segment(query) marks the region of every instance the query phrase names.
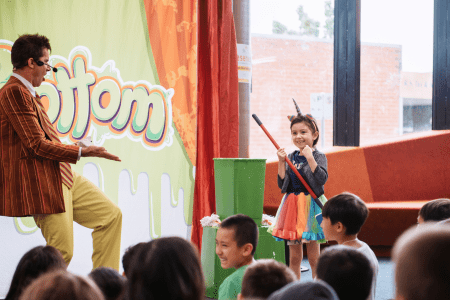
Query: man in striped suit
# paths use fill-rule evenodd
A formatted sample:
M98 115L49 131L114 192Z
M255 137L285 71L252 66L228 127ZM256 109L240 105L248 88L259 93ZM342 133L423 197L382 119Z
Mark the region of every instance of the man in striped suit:
M54 246L61 251L68 265L73 255L73 220L83 226L93 229L93 253L92 258L94 268L104 266L119 269L122 216L120 209L100 190L85 178L72 170L69 163L75 163L82 157L99 157L120 162L118 157L107 152L103 147L91 146L82 148L74 145L65 145L61 143L56 132L47 115L35 88L41 85L47 72L51 70L49 59L50 44L46 36L34 35L21 35L12 46L11 59L14 69L13 73L8 81L0 91L0 215L14 217L33 216L48 245Z

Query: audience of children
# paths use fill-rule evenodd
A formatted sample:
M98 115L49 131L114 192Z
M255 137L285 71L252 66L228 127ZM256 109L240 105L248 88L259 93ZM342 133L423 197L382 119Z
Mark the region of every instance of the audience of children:
M10 288L5 299L6 300L17 300L28 285L42 274L49 271L61 269L64 270L68 267L60 251L51 246L37 246L25 253L19 262L14 273L10 286Z
M94 281L101 291L105 299L106 300L116 300L121 299L123 293L126 285L126 281L125 277L120 275L117 270L107 267L100 267L93 270L88 276Z
M315 280L317 281L303 282L297 281L290 284L286 286L278 291L273 293L267 300L339 300L338 296L331 286L325 282L321 280ZM353 299L352 297L347 299ZM340 299L343 300L348 300L346 299Z
M184 239L177 237L165 237L153 240L143 245L131 259L131 267L127 275L128 282L127 287L127 293L128 299L168 299L203 300L205 293L205 284L198 252L190 242Z
M364 300L369 297L371 290L374 273L370 262L364 254L354 248L342 245L336 245L325 249L320 256L317 268L317 278L327 282L334 290L340 299Z
M368 245L357 238L357 236L366 220L368 216L368 209L364 202L356 195L349 193L342 193L329 199L325 204L322 211L322 221L321 226L323 229L326 239L337 241L338 244L345 245L356 249L366 256L370 262L373 270L373 280L371 292L369 299L375 299L376 282L379 266L378 261L374 253Z
M284 264L271 259L260 259L248 266L243 276L241 293L237 297L238 300L251 299L258 299L262 300L266 299L274 292L297 279L295 273Z
M422 206L419 212L418 219L417 219L419 224L426 222L437 222L444 221L450 218L450 199L442 198L443 199L438 199L427 202L426 204Z
M283 264L270 259L254 260L254 255L258 241L258 226L249 216L235 215L223 220L217 232L216 243L216 252L223 268L235 268L235 272L226 279L219 288L219 299L261 300L296 299L374 299L378 263L375 256L366 243L358 240L357 236L368 215L367 207L358 196L348 193L343 193L332 198L324 205L322 226L326 239L337 241L339 245L329 247L321 253L316 270L317 278L311 282L300 282L293 271ZM123 257L127 279L115 270L101 267L94 270L86 278L67 272L65 262L60 252L51 246L38 246L28 251L19 262L10 285L10 289L5 299L50 299L75 300L79 299L98 300L168 299L199 300L205 298L205 284L198 252L189 241L176 237L166 237L129 247ZM433 299L448 299L450 289L450 226L431 223L408 229L398 240L393 247L393 257L395 268L396 300ZM420 222L448 220L449 199L437 199L426 204L420 211Z
M19 300L105 300L100 290L93 281L86 277L79 276L63 270L58 270L56 271L48 272L39 277L28 286L20 297Z
M324 194L324 185L328 178L326 155L315 148L319 138L319 131L316 120L309 114L303 115L294 100L297 111L297 116L289 116L292 142L299 149L287 155L283 147L277 151L278 161L278 185L284 195L276 215L276 220L273 228L272 235L280 240L285 240L289 246L289 266L300 280L301 268L300 264L303 258L303 244L305 242L313 277L315 277L316 266L320 252L320 244L325 242L324 235L315 217L321 213L321 209L312 198L307 189L286 163L287 156L314 192L318 198Z
M394 245L393 252L393 259L395 263L395 274L396 300L412 300L427 299L440 300L449 299L450 295L450 227L446 226L435 226L431 224L425 224L415 228L411 228L401 235Z
M241 292L242 280L246 269L254 260L254 255L258 241L258 229L257 225L253 219L243 214L237 214L229 217L222 221L216 235L216 253L220 260L222 268L226 269L233 268L237 270L226 278L220 286L218 296L219 300L237 299L238 294Z

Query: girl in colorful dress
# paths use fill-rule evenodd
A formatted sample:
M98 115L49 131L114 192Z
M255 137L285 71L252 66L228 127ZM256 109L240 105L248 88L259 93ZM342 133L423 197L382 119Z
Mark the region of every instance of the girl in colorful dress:
M286 163L286 151L281 147L277 152L278 160L278 185L285 194L278 209L275 223L271 234L278 240L286 240L289 247L289 263L290 267L300 280L301 271L300 264L303 258L303 247L302 243L306 243L307 254L312 271L312 277L316 278L316 267L320 251L320 244L325 242L323 231L314 216L321 214L321 209L312 198L305 187ZM315 120L310 114L302 115L294 100L298 112L298 116L289 116L292 141L298 149L287 156L318 197L324 194L324 185L328 177L326 156L315 148L319 138L319 131Z

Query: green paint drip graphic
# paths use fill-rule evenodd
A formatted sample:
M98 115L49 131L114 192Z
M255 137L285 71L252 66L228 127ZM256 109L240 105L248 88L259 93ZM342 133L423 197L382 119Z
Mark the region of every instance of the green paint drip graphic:
M170 147L166 147L164 151L152 152L142 148L139 143L131 141L126 138L118 140L113 139L105 141L102 146L121 158L123 162L112 162L98 158L88 159L83 157L76 165L72 165L73 170L78 173L83 175L83 169L86 164L90 162L95 164L100 172L98 180L100 189L104 191L111 201L118 204L119 175L123 170L127 170L131 176L131 190L134 195L138 189L137 182L137 178L140 173L147 173L149 180L148 184L149 188L149 196L148 203L150 219L148 225L150 230L151 238L156 238L161 236L162 232L161 224L162 214L170 212L161 211L161 178L162 174L166 173L170 175L171 197L171 206L176 207L180 204L177 191L181 189L184 191L184 215L187 225L192 225L192 219L193 195L194 188L193 167L188 158L181 139L177 132L174 143ZM14 218L17 231L23 234L29 234L33 233L38 229L32 217Z
M192 222L192 204L194 184L194 180L192 174L192 165L186 155L183 144L177 133L176 138L173 144L162 151L149 151L140 146L140 143L134 142L126 138L118 140L113 139L107 140L102 146L121 158L122 162L110 162L103 159L97 158L87 160L83 158L80 162L73 167L73 170L81 174L86 163L91 162L97 165L101 171L99 181L100 187L116 205L119 201L118 197L119 175L123 170L127 170L131 176L131 190L134 195L138 189L137 182L137 178L140 173L147 173L149 180L148 184L149 188L149 195L148 204L150 215L149 229L152 239L161 236L161 215L165 213L161 211L161 177L163 173L169 174L171 180L170 184L173 191L184 190L184 216L189 226ZM172 205L175 206L179 205L178 201L172 196Z

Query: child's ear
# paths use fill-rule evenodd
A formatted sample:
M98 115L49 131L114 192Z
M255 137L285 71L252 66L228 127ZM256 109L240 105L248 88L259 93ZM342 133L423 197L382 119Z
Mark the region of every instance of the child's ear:
M244 299L241 294L240 292L237 296L237 300L244 300Z
M406 300L406 298L401 295L399 295L397 294L395 298L395 300Z
M345 227L341 222L337 222L335 225L337 227L335 227L337 232L340 233L346 232L345 231Z
M243 255L246 256L250 256L253 250L253 245L250 243L248 243L243 246L244 248L244 250Z
M319 132L317 131L315 131L312 136L313 136L313 140L316 140L318 137L319 136Z

